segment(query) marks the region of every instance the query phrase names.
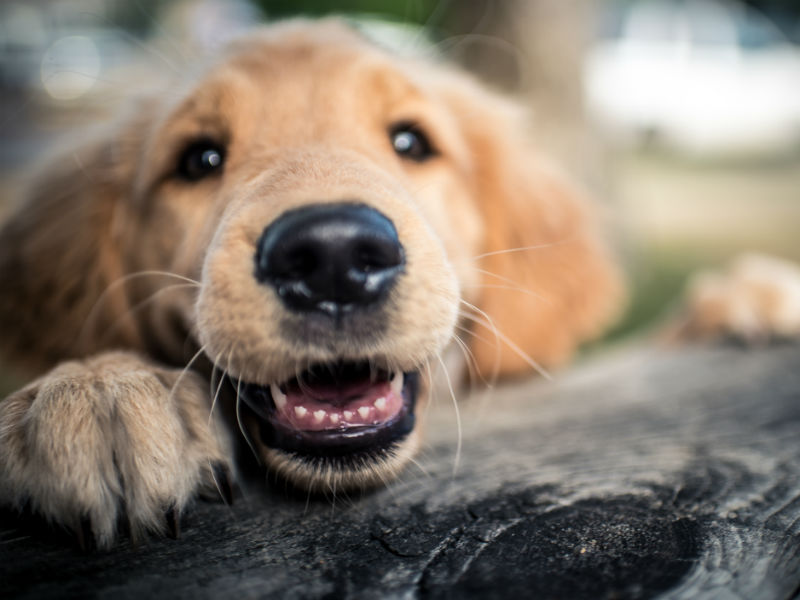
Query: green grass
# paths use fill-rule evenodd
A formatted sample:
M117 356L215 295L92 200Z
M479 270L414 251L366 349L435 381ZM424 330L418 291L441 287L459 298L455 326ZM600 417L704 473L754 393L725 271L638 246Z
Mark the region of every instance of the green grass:
M679 304L687 280L692 273L702 268L712 266L719 262L713 258L683 247L653 247L645 249L639 249L635 257L631 257L626 274L629 294L629 304L621 319L603 338L604 342L615 341L651 327L666 317L667 313Z

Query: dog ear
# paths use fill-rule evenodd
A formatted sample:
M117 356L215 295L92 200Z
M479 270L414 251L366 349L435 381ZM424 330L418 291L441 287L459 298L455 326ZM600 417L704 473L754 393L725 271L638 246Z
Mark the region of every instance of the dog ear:
M66 358L84 356L98 351L97 340L104 340L103 347L136 347L141 344L134 325L130 320L118 318L130 309L123 286L112 286L124 273L118 236L125 208L121 200L132 184L134 162L130 156L136 129L114 127L53 155L34 174L27 188L0 228L0 282L0 352L5 360L31 372L38 372Z
M484 251L475 261L482 279L476 309L473 314L471 351L478 370L483 377L522 374L541 367L559 366L569 358L579 343L598 334L622 304L621 280L608 251L598 235L598 220L582 197L554 168L547 165L527 140L524 116L517 107L481 89L461 99L472 105L460 114L467 116L462 125L471 149L477 202L485 225Z

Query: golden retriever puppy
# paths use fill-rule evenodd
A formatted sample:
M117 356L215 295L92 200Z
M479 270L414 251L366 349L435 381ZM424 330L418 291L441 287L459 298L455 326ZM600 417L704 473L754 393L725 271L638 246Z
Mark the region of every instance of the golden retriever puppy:
M520 110L462 73L435 62L395 57L336 21L293 21L267 28L234 43L210 65L158 96L140 99L125 119L52 159L0 230L0 346L5 359L25 367L39 378L0 403L0 502L30 509L108 547L122 521L135 533L175 531L181 511L199 494L221 492L229 501L235 437L241 435L266 467L299 486L319 491L366 487L392 479L420 447L422 408L428 400L430 373L460 328L472 368L485 377L518 375L565 362L578 343L600 332L621 301L619 279L584 201L535 153Z

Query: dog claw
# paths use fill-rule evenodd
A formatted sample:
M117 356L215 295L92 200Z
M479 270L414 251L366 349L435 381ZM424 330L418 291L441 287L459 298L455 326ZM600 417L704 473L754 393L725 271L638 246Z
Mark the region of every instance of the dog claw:
M79 524L75 529L75 534L78 545L83 552L88 552L94 549L96 545L94 535L92 531L90 518L86 517L82 517Z
M168 508L165 514L167 529L167 535L171 538L177 540L180 536L180 511L173 505Z
M229 506L233 504L233 484L232 475L229 467L224 462L217 462L212 467L214 479L224 503Z

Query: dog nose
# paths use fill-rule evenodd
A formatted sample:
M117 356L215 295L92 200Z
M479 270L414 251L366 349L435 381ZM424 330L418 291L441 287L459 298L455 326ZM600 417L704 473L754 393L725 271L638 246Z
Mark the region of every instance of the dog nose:
M394 226L388 217L364 204L313 204L286 212L266 228L258 241L256 253L256 278L260 281L272 285L288 308L304 311L318 310L334 316L353 309L373 305L383 300L405 264L404 253Z

